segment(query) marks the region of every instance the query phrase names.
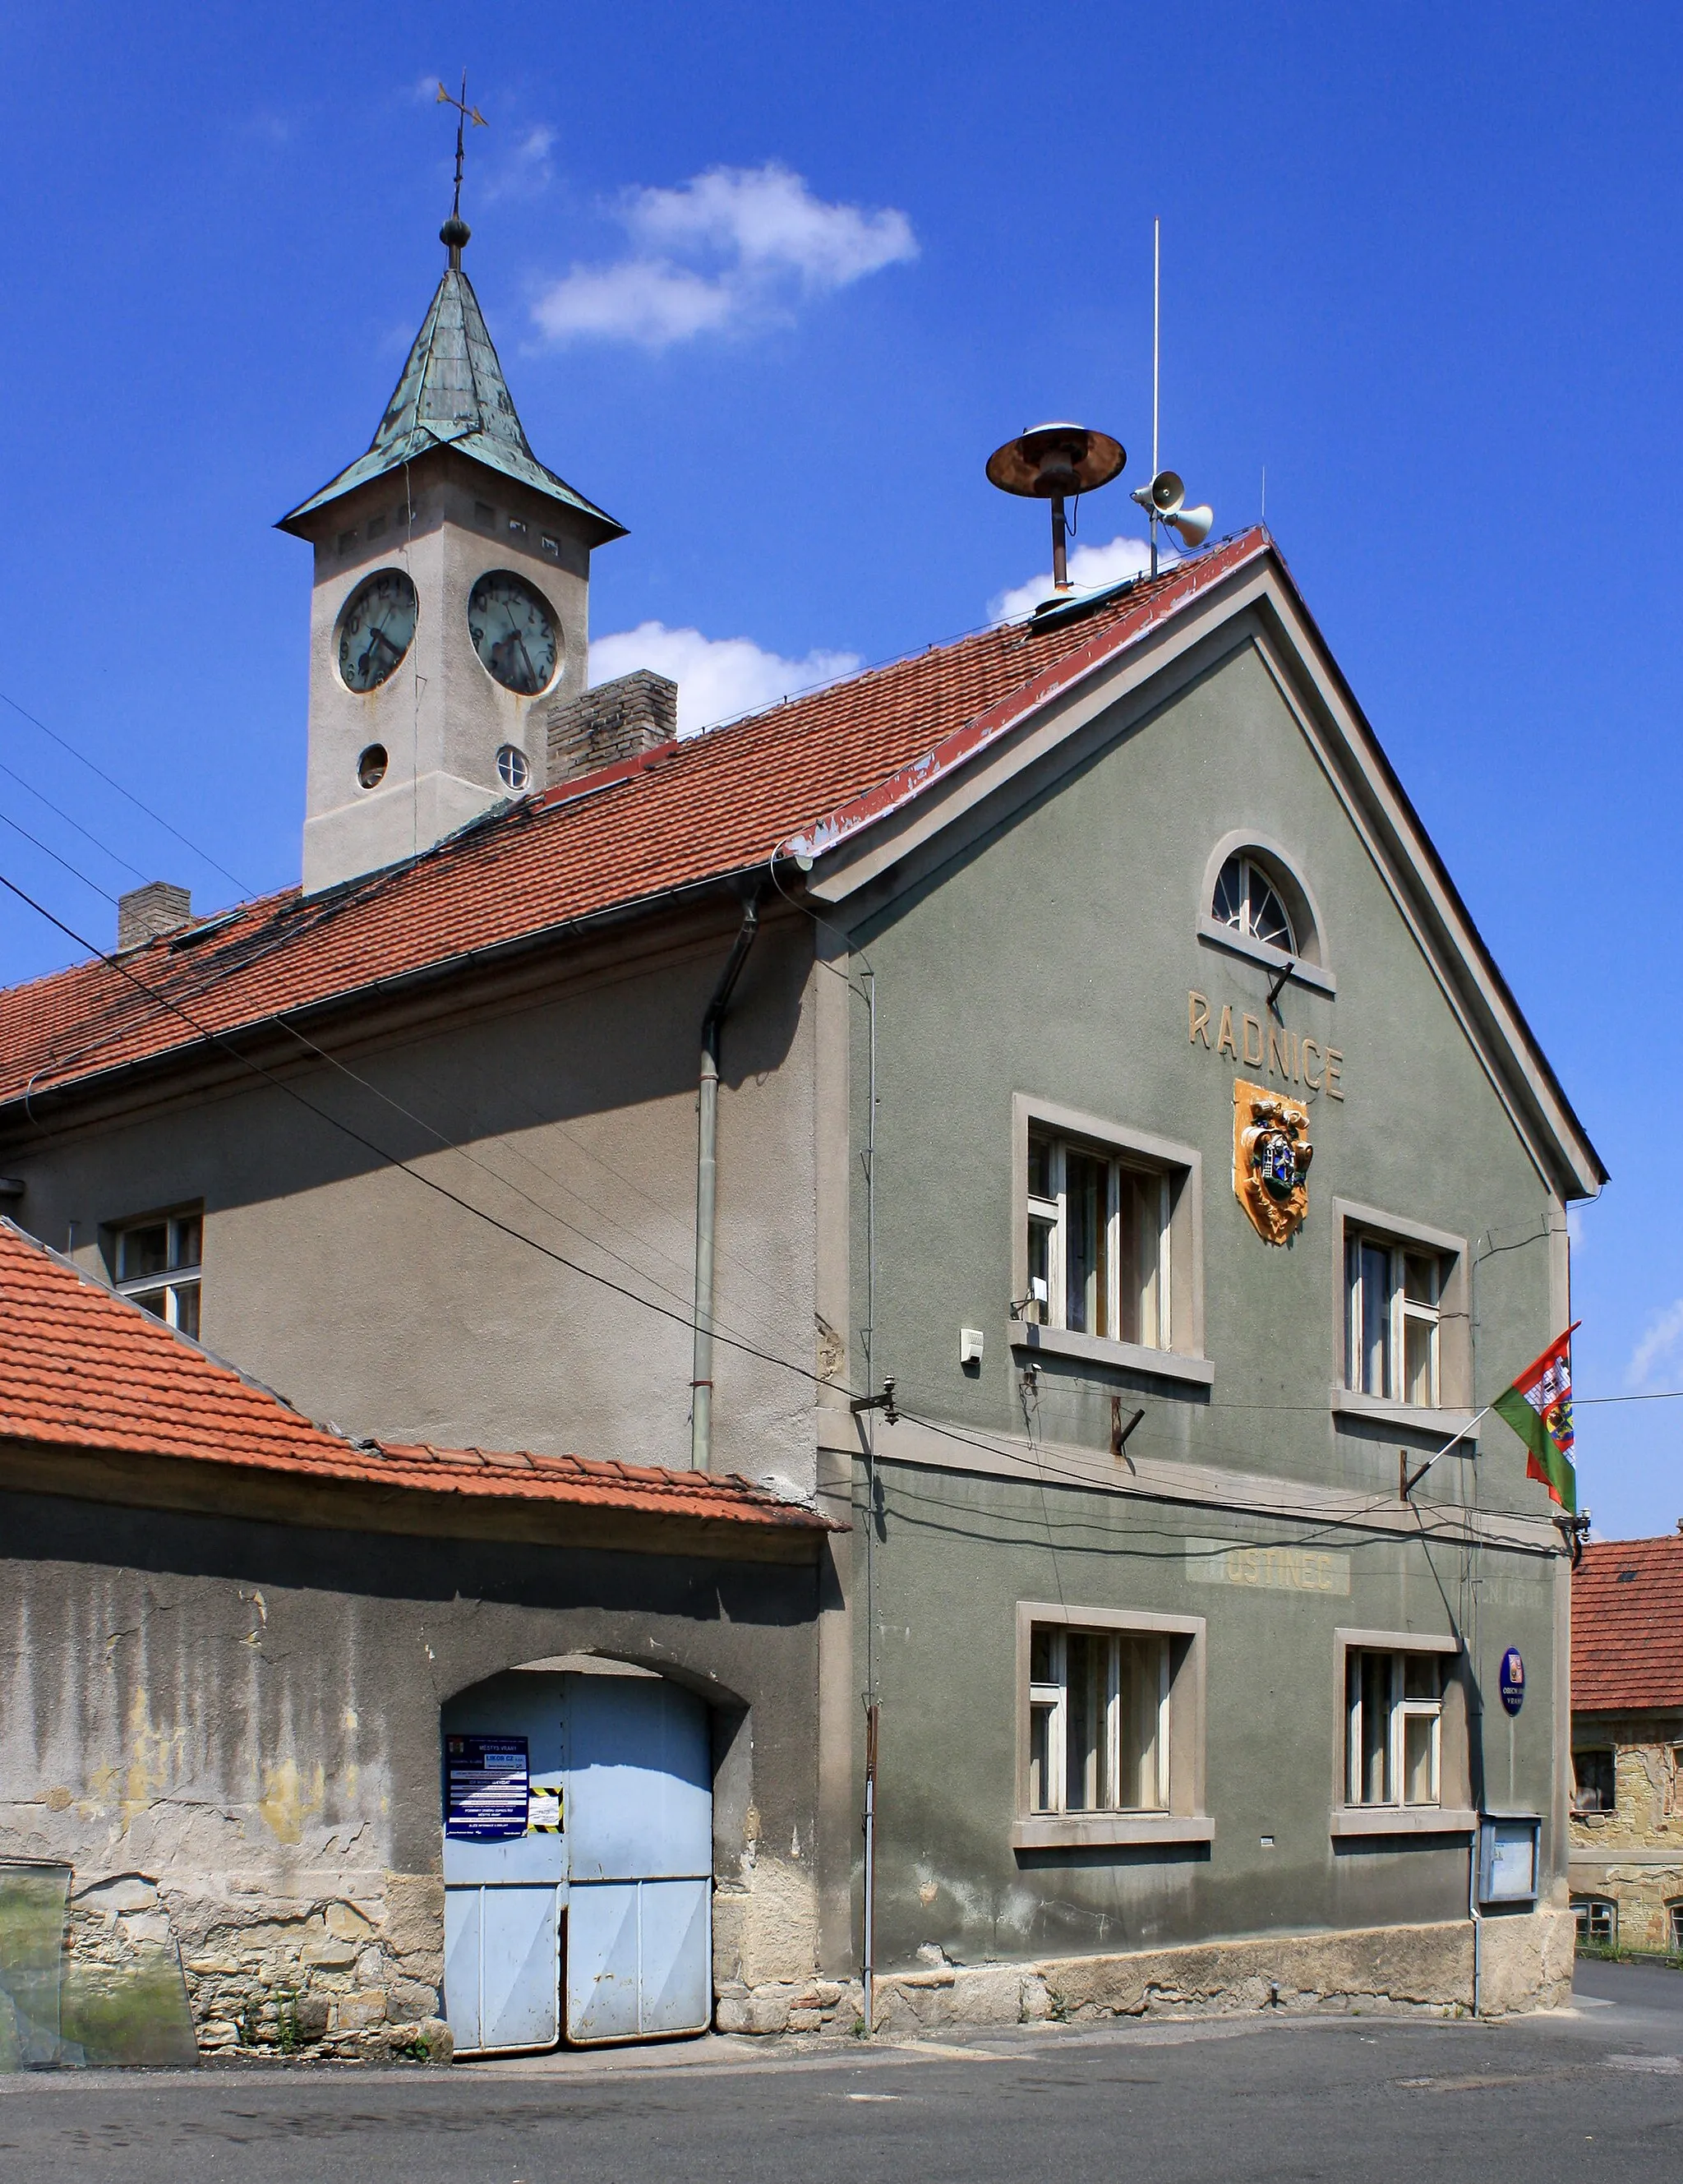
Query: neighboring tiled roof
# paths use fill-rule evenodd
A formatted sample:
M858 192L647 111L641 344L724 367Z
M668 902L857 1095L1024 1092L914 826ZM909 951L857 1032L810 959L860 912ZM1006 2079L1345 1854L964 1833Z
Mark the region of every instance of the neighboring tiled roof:
M522 1502L570 1505L583 1509L797 1533L834 1529L813 1510L778 1499L741 1478L581 1459L352 1440L314 1424L277 1396L182 1338L147 1312L86 1277L6 1220L0 1219L0 1441L66 1451L172 1458L295 1479Z
M520 423L476 298L466 274L453 267L444 274L369 451L280 521L283 528L357 488L446 445L592 518L602 527L597 543L624 535L624 527L536 460Z
M308 899L292 889L133 951L118 969L100 958L0 994L0 1103L198 1042L203 1032L224 1034L718 878L760 866L803 831L821 847L880 796L903 802L969 756L1027 710L1127 647L1233 571L1272 550L1264 533L1254 528L1151 582L1117 588L1041 627L1019 621L982 630L497 811L418 858Z
M1592 1544L1586 1546L1572 1580L1572 1701L1575 1712L1683 1710L1683 1535Z

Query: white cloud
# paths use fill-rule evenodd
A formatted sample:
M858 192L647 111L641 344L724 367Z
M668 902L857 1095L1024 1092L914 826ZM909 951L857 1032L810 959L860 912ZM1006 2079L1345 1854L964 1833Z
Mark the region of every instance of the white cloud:
M854 673L863 663L851 652L817 649L800 659L789 659L764 649L747 638L710 639L694 628L672 628L658 621L647 621L634 629L592 639L589 655L590 682L594 685L647 666L676 682L679 691L679 733L685 736L746 712L774 705L789 694Z
M889 265L914 258L918 248L909 220L897 209L866 211L856 206L828 203L814 197L804 179L774 161L758 170L715 168L676 188L644 188L633 193L626 210L627 225L639 241L658 248L707 251L748 266L778 266L795 271L808 288L839 288Z
M533 309L539 326L553 340L584 336L626 339L655 349L723 326L734 313L735 301L725 287L689 270L649 260L634 259L604 267L575 267L541 297Z
M1633 1351L1625 1372L1626 1388L1636 1390L1648 1380L1658 1366L1673 1361L1683 1338L1683 1299L1679 1300L1653 1317Z
M1069 571L1075 595L1090 594L1146 572L1149 566L1149 546L1145 540L1122 535L1101 546L1078 545L1069 554ZM987 614L993 622L1018 619L1030 614L1042 601L1054 595L1053 579L1050 571L997 594L990 603ZM1165 569L1182 556L1160 540L1159 566Z
M835 292L891 265L914 259L919 248L908 217L899 210L827 203L814 195L803 178L774 161L757 169L714 168L675 188L643 187L626 192L614 211L633 245L630 255L605 265L575 265L538 294L532 312L541 332L557 343L579 337L619 338L656 349L703 333L787 319L794 299Z
M541 124L530 126L515 140L512 150L486 171L475 176L472 195L480 203L487 204L503 199L529 198L543 192L553 178L552 153L556 135L554 129Z

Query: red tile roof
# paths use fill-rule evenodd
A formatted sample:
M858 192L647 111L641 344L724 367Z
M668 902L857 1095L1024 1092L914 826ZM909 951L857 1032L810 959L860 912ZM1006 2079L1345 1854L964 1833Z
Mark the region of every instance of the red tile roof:
M77 1453L101 1452L177 1459L296 1479L628 1513L774 1530L811 1532L835 1529L814 1511L778 1499L741 1478L559 1457L355 1441L314 1424L276 1396L185 1340L147 1312L86 1277L8 1221L0 1218L0 1440Z
M1588 1544L1572 1579L1572 1700L1575 1712L1683 1710L1683 1535Z
M0 1102L44 1091L403 977L766 863L797 835L821 850L854 824L907 799L1006 727L1017 715L1125 647L1269 546L1254 529L1158 577L1108 594L1046 627L1018 622L986 629L552 790L505 811L413 861L307 900L291 889L131 953L119 970L100 958L0 994Z

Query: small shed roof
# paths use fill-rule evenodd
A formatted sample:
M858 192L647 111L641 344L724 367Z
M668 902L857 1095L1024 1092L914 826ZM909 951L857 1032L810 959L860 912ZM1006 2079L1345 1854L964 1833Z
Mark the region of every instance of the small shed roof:
M780 1498L742 1478L521 1451L498 1452L354 1439L314 1423L291 1405L41 1245L8 1220L0 1219L0 1443L64 1452L65 1491L76 1491L76 1462L103 1455L171 1459L236 1473L492 1502L564 1505L601 1513L658 1518L760 1532L818 1533L836 1528L810 1507Z

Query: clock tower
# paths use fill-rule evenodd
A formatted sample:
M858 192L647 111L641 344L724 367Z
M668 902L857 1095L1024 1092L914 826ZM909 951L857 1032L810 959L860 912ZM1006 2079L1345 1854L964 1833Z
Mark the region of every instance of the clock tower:
M547 713L586 688L590 551L625 533L622 526L536 460L519 421L462 257L470 230L454 213L440 231L448 263L369 451L282 520L280 527L309 541L315 553L310 638L308 766L303 887L308 894L419 853L503 800L544 785Z

